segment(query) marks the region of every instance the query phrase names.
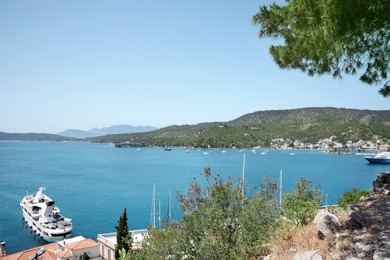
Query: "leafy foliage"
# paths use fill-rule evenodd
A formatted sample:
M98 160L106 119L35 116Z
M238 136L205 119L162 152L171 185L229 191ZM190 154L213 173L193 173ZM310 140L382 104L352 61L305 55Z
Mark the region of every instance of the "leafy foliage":
M88 260L91 258L89 256L85 251L82 256L82 260Z
M340 207L346 208L351 205L358 203L361 198L369 195L370 193L369 191L361 189L354 187L352 190L344 192L344 194L338 199L338 203Z
M280 6L274 3L269 6L261 6L258 12L253 18L253 23L260 25L259 38L270 37L283 39L283 45L271 46L270 52L279 67L287 69L298 69L311 75L330 74L337 78L341 78L343 73L354 75L363 71L360 80L368 84L378 83L387 79L390 68L390 25L388 16L390 12L390 0L384 0L289 0L285 6ZM385 96L389 96L390 86L385 85L380 93Z
M276 183L268 178L262 188L270 190L262 190L251 196L242 196L242 183L235 184L232 179L224 180L218 175L214 176L206 166L204 176L210 184L203 190L195 178L185 194L178 193L178 200L182 203L181 208L184 216L182 222L157 230L151 230L150 239L146 242L143 252L136 256L142 259L161 259L165 258L180 259L247 259L252 256L263 253L277 226L275 215L277 205L274 199L276 192Z
M128 229L127 218L126 208L124 208L124 210L120 217L118 221L118 225L115 227L117 230L117 244L115 248L115 259L119 259L124 257L124 253L121 251L123 251L128 254L131 254L132 242L132 236Z
M308 179L302 177L300 181L296 183L296 189L289 193L284 195L283 199L282 208L282 214L296 224L301 226L309 224L314 218L321 203L324 197L320 189L319 185L311 188L312 182Z

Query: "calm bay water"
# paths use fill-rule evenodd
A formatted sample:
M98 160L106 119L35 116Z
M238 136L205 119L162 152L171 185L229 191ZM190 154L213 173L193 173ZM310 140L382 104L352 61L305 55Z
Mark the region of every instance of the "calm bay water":
M161 201L161 214L166 215L170 190L174 198L177 190L184 192L191 180L195 177L202 183L206 183L200 175L205 165L209 165L213 172L219 173L225 178L230 176L237 180L241 177L243 153L237 150L228 150L224 153L217 149L207 154L196 150L186 153L184 149L176 148L169 152L160 148L126 149L118 149L108 144L41 142L0 142L0 239L5 240L8 254L45 243L34 236L24 224L19 204L26 191L30 194L35 193L41 185L46 187L46 194L53 198L65 216L73 219L74 234L95 239L99 233L115 232L115 226L123 208L127 208L128 222L130 229L145 229L149 223L153 183L157 185L157 199ZM302 175L312 180L314 184L320 184L323 192L329 194L328 202L333 205L344 191L356 187L369 189L378 172L390 171L390 165L369 165L363 157L354 155L334 155L316 151L293 151L296 155L290 155L291 151L269 150L268 154L262 155L259 150L255 155L250 150L246 150L246 184L253 185L253 192L260 184L265 175L277 180L281 169L283 169L283 186L285 191L291 190ZM174 201L173 218L180 219L178 201Z

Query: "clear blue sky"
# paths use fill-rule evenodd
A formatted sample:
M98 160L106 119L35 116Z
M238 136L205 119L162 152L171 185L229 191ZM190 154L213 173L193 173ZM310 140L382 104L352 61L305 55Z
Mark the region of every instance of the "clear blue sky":
M287 71L279 69L273 62L268 50L273 41L256 37L258 28L250 22L261 4L269 4L273 1L203 0L149 0L141 1L119 0L107 1L95 0L39 1L1 0L0 5L0 132L36 132L57 133L69 128L85 130L118 124L164 126L216 121L228 121L247 113L263 110L326 106L365 109L386 110L390 108L390 100L382 97L377 93L379 86L366 86L356 78L334 79L330 76L310 77L298 71Z

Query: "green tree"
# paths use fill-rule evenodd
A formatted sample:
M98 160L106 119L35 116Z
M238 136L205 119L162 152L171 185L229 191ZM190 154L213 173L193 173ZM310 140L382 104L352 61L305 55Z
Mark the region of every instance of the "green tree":
M324 197L320 189L319 185L312 187L312 183L308 178L302 177L296 184L296 189L283 196L282 210L282 214L286 217L292 221L297 225L306 225L310 223L314 218L321 203Z
M118 221L118 225L115 227L117 230L117 237L116 235L117 240L117 244L115 248L115 259L121 259L121 255L120 255L122 250L128 254L131 254L132 250L131 251L132 245L132 236L128 229L127 218L126 208L124 208L124 210L120 217ZM122 257L123 259L123 254Z
M88 260L91 258L89 256L85 251L82 256L82 260Z
M369 195L370 193L369 191L361 189L355 187L348 191L344 192L344 194L338 199L338 203L340 207L346 208L351 205L358 203L361 198Z
M283 39L283 44L270 47L270 52L279 67L285 69L298 69L311 75L330 74L337 78L341 78L343 74L352 74L361 73L360 80L368 84L380 83L387 80L390 67L390 21L389 17L390 9L390 0L287 0L287 5L282 6L275 4L268 6L261 6L258 12L253 17L253 24L260 25L259 38L269 37ZM390 96L390 85L388 80L379 92L384 96Z
M218 175L213 175L209 167L205 167L204 172L208 185L203 189L195 178L185 194L178 193L178 199L181 203L180 207L183 214L183 220L175 225L158 230L152 230L150 237L146 242L144 250L138 257L145 259L162 259L168 257L174 259L245 259L264 253L270 240L278 224L275 215L277 206L274 198L276 194L276 183L267 178L259 191L253 195L242 194L242 184L234 182L231 178L225 181Z

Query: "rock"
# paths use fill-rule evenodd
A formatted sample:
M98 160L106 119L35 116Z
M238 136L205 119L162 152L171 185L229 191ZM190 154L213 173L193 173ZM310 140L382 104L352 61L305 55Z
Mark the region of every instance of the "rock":
M373 254L374 250L374 246L369 244L366 244L362 242L357 242L354 247L356 251L358 257L363 258L367 257Z
M338 219L335 215L324 210L319 210L314 220L314 224L316 225L318 232L318 236L321 240L322 239L327 236L334 234L336 234L338 230L341 225Z
M387 244L381 247L374 252L373 259L376 260L389 260L390 258L390 243L388 242Z
M371 223L370 217L363 214L358 211L355 211L351 213L348 220L347 219L346 225L347 229L352 230L360 229L367 226Z
M366 198L358 203L349 207L350 214L348 219L344 226L347 230L340 230L341 235L336 242L336 247L340 255L339 259L361 259L390 260L390 196L390 172L378 174L377 179L373 182L373 186L375 193L371 194Z
M390 192L390 172L384 172L386 173L381 173L377 175L377 179L373 182L373 187L374 191L388 195Z
M322 256L317 253L317 250L313 251L308 251L296 254L293 259L294 260L321 260L323 259Z

